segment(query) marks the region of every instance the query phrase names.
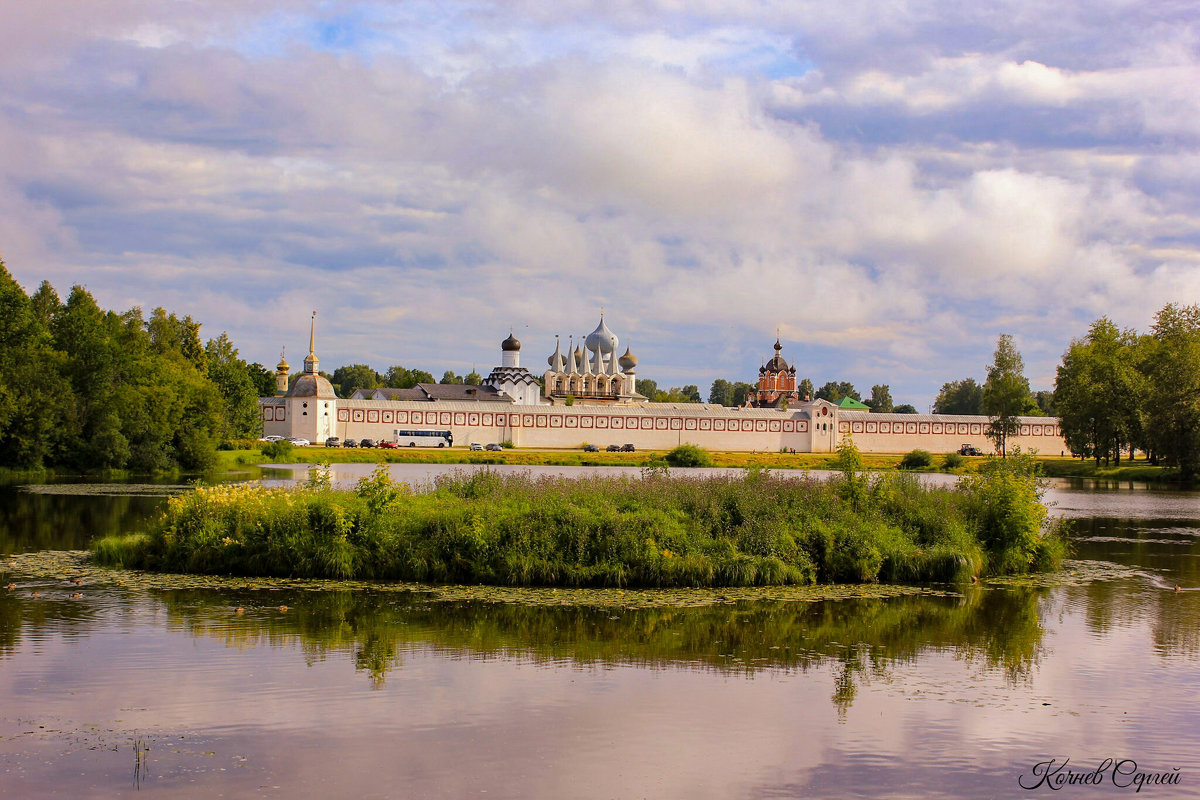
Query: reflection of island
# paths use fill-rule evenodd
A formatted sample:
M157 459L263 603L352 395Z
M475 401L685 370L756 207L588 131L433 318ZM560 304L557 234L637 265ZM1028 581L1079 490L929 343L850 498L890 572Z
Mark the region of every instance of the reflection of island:
M976 590L964 598L921 596L830 601L817 603L763 602L688 608L601 609L572 606L551 607L477 602L441 603L415 598L342 591L289 596L287 614L247 614L231 626L227 597L221 605L209 605L214 596L198 592L174 592L163 595L172 620L193 635L219 639L234 647L300 644L309 659L321 659L332 653L349 653L374 682L381 683L407 648L424 647L474 658L503 657L584 664L695 668L749 674L768 669L800 670L831 663L838 664L834 700L841 708L850 706L858 681L884 675L894 663L912 661L928 650L950 650L963 659L1003 671L1011 681L1025 676L1040 657L1043 635L1038 608L1046 590Z

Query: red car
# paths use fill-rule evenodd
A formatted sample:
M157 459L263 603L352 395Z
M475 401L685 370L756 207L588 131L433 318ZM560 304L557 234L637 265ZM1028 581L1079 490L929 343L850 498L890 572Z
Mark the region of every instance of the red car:
M394 449L398 447L397 443L393 441L380 441L377 445L378 448Z

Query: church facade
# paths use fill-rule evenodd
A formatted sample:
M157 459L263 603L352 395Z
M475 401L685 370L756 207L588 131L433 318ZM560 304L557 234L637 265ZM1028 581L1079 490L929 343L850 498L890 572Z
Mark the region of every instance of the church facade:
M362 390L350 398L338 398L328 380L318 374L314 322L304 374L277 396L260 400L265 435L306 438L317 444L328 438L396 440L402 430L450 430L455 446L509 442L518 447L572 448L631 444L638 449L668 449L686 443L712 450L767 452L788 451L830 453L848 436L862 452L901 453L918 448L937 453L954 452L966 443L986 453L994 449L986 434L987 416L888 414L845 409L827 401L801 398L796 393L795 368L783 360L777 340L775 357L760 370L758 390L750 407L681 403L650 403L634 389L637 361L630 350L617 358L617 340L602 320L594 332L564 355L558 345L542 378L547 388L543 395L539 381L520 364L521 343L511 335L501 343L501 362L480 387L423 385L413 390ZM1057 418L1023 417L1008 446L1048 453L1067 450ZM287 383L286 363L281 359L283 384Z

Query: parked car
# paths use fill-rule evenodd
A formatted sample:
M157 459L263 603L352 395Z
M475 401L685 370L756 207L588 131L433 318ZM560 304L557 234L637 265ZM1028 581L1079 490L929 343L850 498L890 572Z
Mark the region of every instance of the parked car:
M635 445L631 443L627 443L622 445L620 449L623 452L635 452L636 450Z
M483 451L484 447L482 443L474 442L469 444L469 451Z
M310 440L300 437L291 437L286 440L295 446L307 447L311 445Z
M490 451L500 451L504 448L498 443L489 443L485 446L485 450Z
M335 448L341 446L341 441L339 437L328 437L325 441L324 446L328 448L332 447Z
M621 446L617 444L611 444L607 446L606 451L611 452L621 452Z
M598 445L588 443L583 446L583 450L586 452L599 452L599 448Z
M341 446L345 448L355 448L359 446L357 440L351 439L347 439L343 441Z
M359 448L372 448L376 447L376 443L374 440L365 438L359 441Z
M398 447L397 443L393 441L388 441L384 440L378 442L377 447L381 448L390 449L394 449Z
M264 442L273 442L282 441L284 437L277 435L270 435L262 437L257 441Z

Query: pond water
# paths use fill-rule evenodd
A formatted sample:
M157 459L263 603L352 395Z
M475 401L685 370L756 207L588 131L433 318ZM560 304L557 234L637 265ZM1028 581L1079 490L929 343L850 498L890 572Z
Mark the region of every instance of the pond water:
M0 796L20 797L308 797L957 797L1116 796L1134 793L1136 777L1166 773L1169 783L1143 786L1141 796L1174 798L1200 795L1200 493L1061 481L1048 494L1056 513L1074 519L1077 560L1070 572L1038 585L973 587L900 596L803 602L693 598L686 592L659 594L652 604L610 592L582 605L542 592L533 603L496 602L510 596L476 589L455 595L289 583L196 581L150 588L131 577L107 579L70 554L96 535L136 528L165 501L153 487L37 490L0 489L0 554L26 554L0 560ZM1050 759L1079 776L1111 760L1099 786L1038 784ZM39 573L14 565L50 564Z

